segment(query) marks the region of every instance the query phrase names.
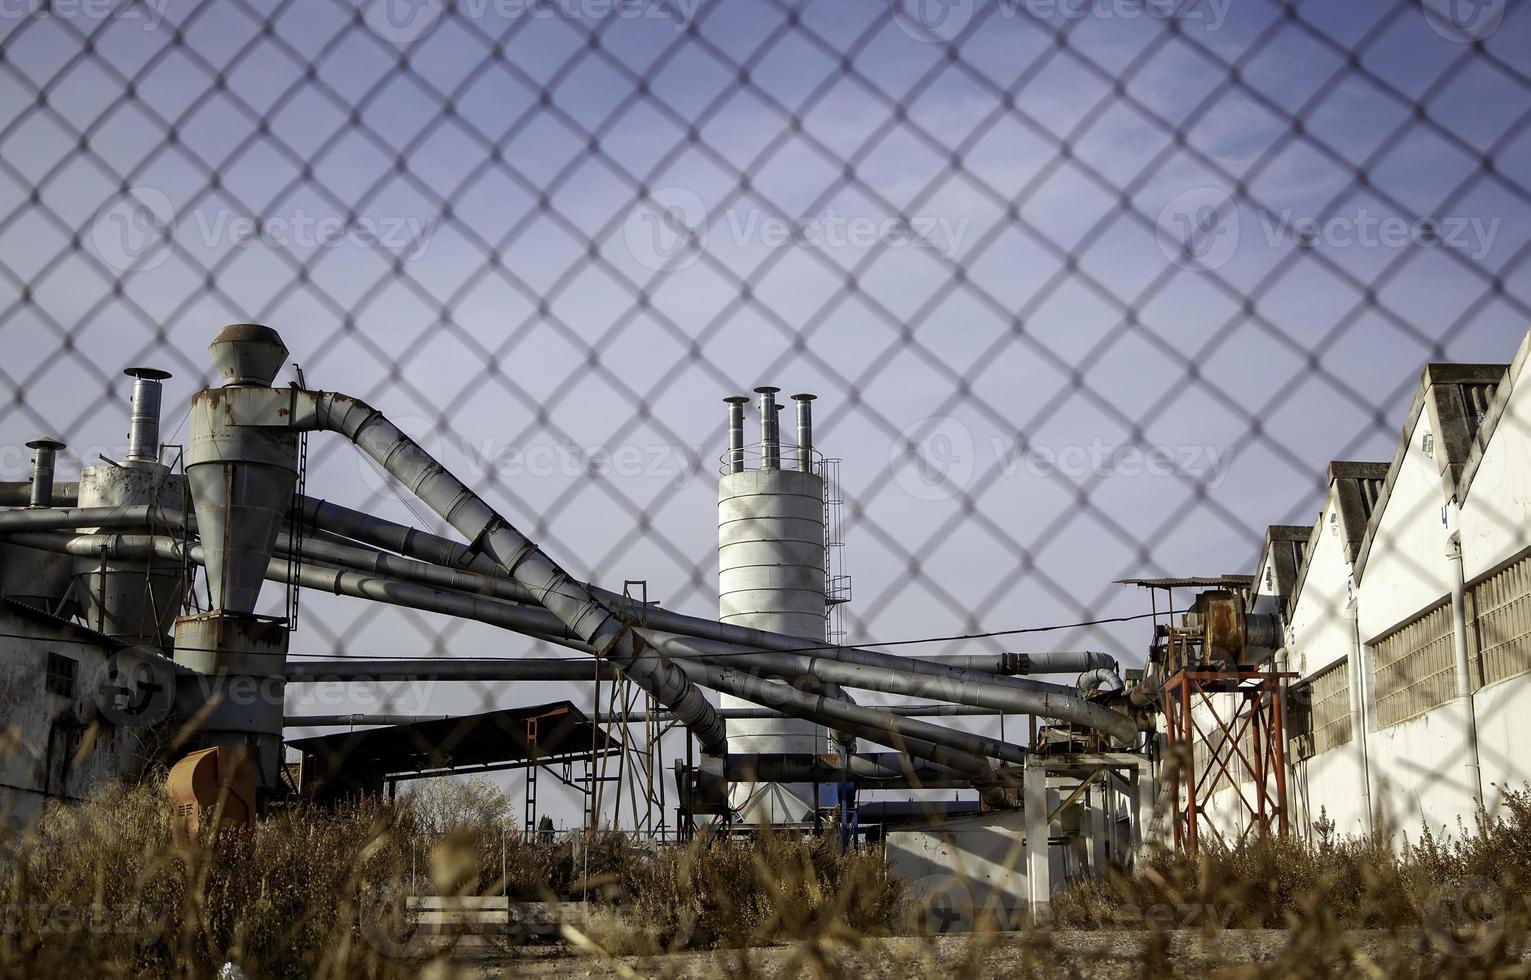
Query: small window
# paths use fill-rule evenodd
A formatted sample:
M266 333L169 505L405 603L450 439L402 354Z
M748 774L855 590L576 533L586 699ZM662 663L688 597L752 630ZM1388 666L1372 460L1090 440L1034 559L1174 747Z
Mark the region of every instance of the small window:
M46 692L73 699L76 695L77 661L55 653L48 654L45 688Z

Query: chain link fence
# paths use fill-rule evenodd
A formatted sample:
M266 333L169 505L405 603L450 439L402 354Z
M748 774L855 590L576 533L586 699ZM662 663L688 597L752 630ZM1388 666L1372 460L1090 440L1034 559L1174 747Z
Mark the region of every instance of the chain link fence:
M639 581L668 608L715 614L715 479L724 442L722 398L766 383L819 394L819 448L842 461L845 561L857 584L844 627L855 644L1088 622L1144 612L1143 596L1110 584L1122 576L1246 571L1271 523L1309 523L1330 459L1388 459L1423 361L1505 361L1530 320L1531 15L1511 0L1333 4L1238 0L910 0L814 3L701 0L223 0L0 0L0 373L6 480L26 479L30 438L52 432L67 441L62 473L124 453L125 366L145 363L171 371L163 440L178 443L190 395L212 377L203 349L222 323L248 321L277 327L310 386L351 392L382 408L577 574L610 586ZM501 656L533 653L539 644L477 625L319 596L305 600L294 652L330 656ZM442 715L522 703L505 684L313 689L289 713L377 711ZM438 526L347 447L315 439L306 476L309 493L415 525ZM1135 622L920 649L1092 648L1138 663L1148 630Z

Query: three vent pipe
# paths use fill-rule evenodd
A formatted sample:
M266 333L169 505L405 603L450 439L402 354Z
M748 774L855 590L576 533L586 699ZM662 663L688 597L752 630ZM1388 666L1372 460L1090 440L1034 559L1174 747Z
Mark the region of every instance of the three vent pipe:
M761 386L754 389L759 397L761 467L765 469L782 469L782 450L780 430L780 413L783 407L775 398L781 389L771 386ZM795 469L811 473L814 469L814 445L812 407L815 395L804 393L791 396L796 409L796 431L797 441ZM746 467L744 440L744 410L750 399L744 396L732 396L724 399L728 407L728 449L724 469L726 473L741 473Z

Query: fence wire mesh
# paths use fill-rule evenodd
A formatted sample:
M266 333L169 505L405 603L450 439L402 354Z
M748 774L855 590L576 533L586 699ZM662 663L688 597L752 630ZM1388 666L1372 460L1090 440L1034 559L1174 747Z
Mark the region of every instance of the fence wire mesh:
M1330 459L1389 459L1424 361L1506 362L1530 319L1531 16L1506 0L1334 4L1239 0L909 0L818 3L681 0L41 1L0 5L0 372L7 480L26 480L34 435L65 439L64 471L123 456L125 366L146 363L172 371L163 441L180 442L191 392L212 379L203 348L224 322L266 322L282 332L309 386L351 392L379 406L583 578L642 582L664 606L713 616L716 602L715 483L726 396L771 383L820 395L818 448L843 462L845 566L857 577L846 637L855 644L1089 622L1144 612L1143 597L1110 584L1121 576L1245 571L1272 523L1309 523ZM305 600L294 652L325 657L526 656L540 644L472 624L319 596ZM508 684L290 691L290 715L363 711L437 716L523 703ZM309 493L424 527L440 525L346 446L315 439L306 476ZM923 652L1091 647L1139 662L1147 628L1131 623L927 646Z

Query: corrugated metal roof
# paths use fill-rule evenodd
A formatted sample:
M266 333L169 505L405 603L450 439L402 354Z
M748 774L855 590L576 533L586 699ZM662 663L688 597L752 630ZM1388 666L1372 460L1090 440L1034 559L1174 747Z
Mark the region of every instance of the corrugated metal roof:
M1189 587L1249 589L1255 581L1255 575L1229 574L1220 576L1204 576L1153 578L1131 578L1115 580L1115 584L1134 585L1147 588L1185 588Z

